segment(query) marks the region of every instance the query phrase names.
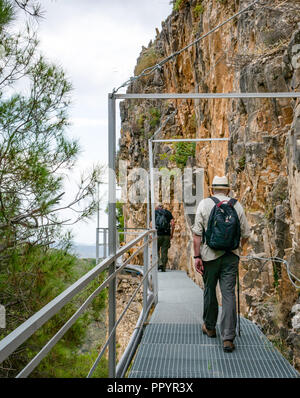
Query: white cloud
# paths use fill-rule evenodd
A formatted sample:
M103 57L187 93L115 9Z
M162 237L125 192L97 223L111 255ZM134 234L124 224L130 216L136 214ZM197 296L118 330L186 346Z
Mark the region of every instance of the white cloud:
M103 163L107 162L107 95L114 88L119 86L131 76L142 47L148 45L149 41L155 38L155 28L161 28L161 22L169 15L171 8L168 0L64 0L48 1L44 0L42 4L45 10L45 19L41 21L38 28L42 51L48 59L62 66L73 85L73 105L70 112L70 120L72 124L68 130L68 134L79 139L82 151L74 174L99 162ZM96 217L88 224L83 223L72 228L75 235L76 241L93 244L95 240ZM101 212L101 226L107 225L106 214ZM71 185L70 192L74 192ZM117 121L118 127L121 122Z
M107 120L101 119L94 119L81 117L75 118L77 117L72 117L71 120L72 125L77 127L92 127L103 126L107 127L108 123Z

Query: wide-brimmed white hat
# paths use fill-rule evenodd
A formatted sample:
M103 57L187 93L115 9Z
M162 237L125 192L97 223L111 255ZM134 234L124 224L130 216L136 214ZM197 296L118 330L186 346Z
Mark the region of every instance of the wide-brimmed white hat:
M212 188L221 189L227 189L231 188L229 186L228 180L226 176L215 176L212 183Z

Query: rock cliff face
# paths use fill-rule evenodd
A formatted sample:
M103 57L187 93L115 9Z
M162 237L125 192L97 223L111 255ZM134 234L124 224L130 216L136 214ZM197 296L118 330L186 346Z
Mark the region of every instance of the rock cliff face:
M148 170L148 140L163 121L176 110L160 134L160 138L181 137L188 138L229 137L228 143L221 142L197 143L195 149L191 145L155 144L155 167L173 169L188 166L204 169L204 194L208 195L213 176L227 174L231 183L232 193L244 205L252 232L248 247L244 254L254 254L263 257L279 257L287 260L293 273L300 277L300 101L293 99L254 99L240 100L219 99L215 100L128 100L120 103L122 124L119 159L127 160L129 169L140 167ZM300 4L299 0L277 1L262 2L253 9L223 27L164 65L162 69L149 76L138 79L129 86L128 92L176 92L181 93L204 92L268 92L300 90ZM242 313L257 322L291 361L300 369L299 304L299 293L290 281L284 265L280 262L257 260L242 260L240 265L241 299ZM182 48L252 2L248 0L235 1L217 0L184 0L175 2L173 12L162 25L162 29L141 53L137 61L136 74ZM165 205L172 211L176 221L175 234L169 254L169 268L186 270L192 279L201 286L201 277L193 272L191 218L184 212L184 205L173 200L171 191L171 201ZM126 227L146 226L146 205L126 203L124 207Z

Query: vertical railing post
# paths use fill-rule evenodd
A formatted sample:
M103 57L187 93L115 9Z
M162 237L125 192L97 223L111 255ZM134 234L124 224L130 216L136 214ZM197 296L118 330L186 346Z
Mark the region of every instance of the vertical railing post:
M96 264L98 264L99 260L99 237L100 219L100 203L99 195L100 197L99 190L99 181L97 184L97 220L96 237Z
M147 175L147 228L149 231L150 227L150 212L151 208L150 189L151 189L150 182L150 176L148 172ZM148 254L148 258L147 260L148 268L151 264L151 258L152 254L150 248L150 244L151 238L150 240L150 235L148 235L148 242L147 246L148 248L147 252ZM151 275L153 275L153 271L152 271L148 274L147 279L147 284L148 288L151 281L151 287L153 290L153 283L151 279Z
M147 229L150 229L150 177L148 172L147 175Z
M99 232L100 232L99 228L96 228L96 265L98 264L99 260L99 244L100 246L99 237Z
M157 241L157 233L155 233L154 236L152 247L152 258L153 263L156 263L156 265L153 269L153 287L154 299L156 305L158 301L158 262Z
M153 158L153 153L152 144L153 146L152 140L148 140L149 156L149 163L150 183L151 203L151 214L152 228L154 229L156 228L155 223L155 201L154 182L154 177Z
M144 246L143 259L144 275L146 275L149 266L148 261L148 249L149 239L149 235L148 235L144 238L145 248ZM148 276L144 279L143 286L143 312L144 316L146 315L147 307L148 287Z
M155 201L154 178L153 155L152 143L153 145L152 140L148 140L149 160L150 185L151 203L151 215L152 229L156 229L155 220ZM158 298L158 267L157 265L153 268L152 273L152 280L154 296L155 304L157 304ZM157 261L157 239L152 241L152 265Z
M115 162L116 150L116 101L113 94L109 94L108 99L108 148L109 152L108 157L109 174L108 178L109 182L109 200L108 207L109 211L108 218L108 225L109 255L114 255L116 252L116 181L115 174L116 166ZM108 290L109 292L109 312L108 317L109 335L112 331L116 321L116 279L114 278L109 284ZM109 346L109 356L108 360L109 374L109 378L114 378L116 373L116 334L114 330ZM115 260L109 267L109 275L114 274L116 265Z
M107 258L107 234L108 230L105 228L103 228L103 248L104 258Z

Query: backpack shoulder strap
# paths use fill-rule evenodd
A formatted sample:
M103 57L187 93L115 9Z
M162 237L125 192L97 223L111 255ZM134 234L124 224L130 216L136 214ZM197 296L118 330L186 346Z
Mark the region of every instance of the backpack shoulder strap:
M212 196L209 198L213 200L215 204L217 204L221 201L215 197Z
M230 206L235 207L233 206L237 203L237 199L231 198L228 203Z

